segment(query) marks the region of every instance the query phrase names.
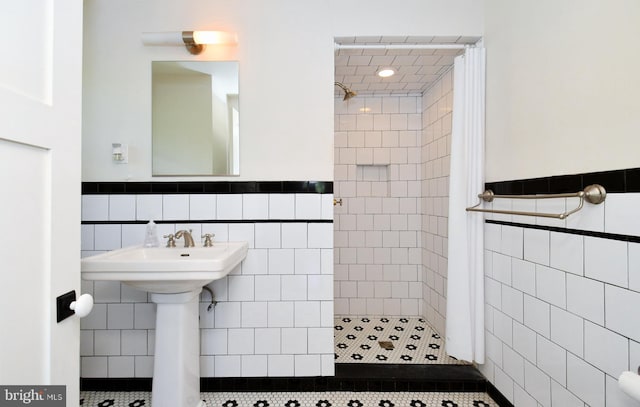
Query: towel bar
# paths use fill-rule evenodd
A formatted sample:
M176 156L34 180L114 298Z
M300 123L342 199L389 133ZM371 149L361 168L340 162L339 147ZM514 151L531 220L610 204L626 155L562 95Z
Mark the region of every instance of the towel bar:
M524 195L495 195L492 190L487 190L477 196L482 200L478 204L472 207L466 208L466 211L527 216L532 216L561 219L565 219L570 215L582 209L585 200L592 204L599 204L605 201L606 197L606 191L604 187L598 184L588 185L583 191L572 193L550 194ZM564 198L573 198L575 197L580 198L579 205L574 209L559 214L504 210L478 208L483 202L491 202L497 198L520 199L541 199Z

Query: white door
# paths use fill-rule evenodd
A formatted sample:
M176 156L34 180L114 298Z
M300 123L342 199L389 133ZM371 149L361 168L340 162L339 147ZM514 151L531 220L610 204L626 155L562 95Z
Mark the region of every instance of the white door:
M79 406L79 319L75 316L56 323L56 297L70 290L80 293L79 251L80 247L80 159L82 44L82 0L16 0L0 2L0 294L3 306L0 313L0 385L67 385L67 406Z

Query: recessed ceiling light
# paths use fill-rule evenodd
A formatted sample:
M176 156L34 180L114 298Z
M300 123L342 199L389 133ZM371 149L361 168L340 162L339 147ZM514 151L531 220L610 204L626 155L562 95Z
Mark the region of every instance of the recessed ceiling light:
M377 75L383 78L389 77L394 75L395 74L395 70L391 68L381 68L377 73Z

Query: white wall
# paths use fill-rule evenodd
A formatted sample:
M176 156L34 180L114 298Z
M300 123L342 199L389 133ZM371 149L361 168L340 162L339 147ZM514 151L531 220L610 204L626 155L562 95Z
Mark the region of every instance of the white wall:
M498 218L518 225L485 224L486 326L487 363L481 368L489 380L516 406L637 406L618 390L616 378L624 370L636 370L640 362L640 339L637 321L628 310L637 308L640 298L636 282L639 266L636 261L638 229L637 218L638 194L609 194L603 206L591 206L561 222L511 216ZM487 49L487 181L512 180L639 167L640 99L635 95L640 88L640 56L636 42L640 35L640 2L627 0L601 1L494 1L486 3L485 45ZM629 242L606 235L595 237L566 232L563 228L627 235L631 237ZM523 204L528 208L556 211L566 205L539 201ZM554 225L558 230L538 230L521 224ZM504 200L493 203L511 209L511 202Z
M83 181L147 180L151 179L150 60L237 59L240 63L241 159L240 180L332 180L333 174L333 37L343 35L442 35L483 35L483 1L463 0L444 2L436 0L405 0L396 2L319 0L302 2L294 0L263 1L259 0L144 0L132 2L127 0L89 0L85 2L83 136ZM154 47L141 45L140 34L146 31L173 31L198 28L221 29L237 32L239 40L237 48L209 49L199 57L194 57L181 47ZM129 165L113 165L108 151L112 142L129 143Z
M495 181L638 167L640 160L637 150L640 127L640 99L637 94L640 89L640 55L637 44L640 33L640 3L634 0L506 1L486 1L485 16L486 20L485 43L487 50L487 110L486 173L487 181Z

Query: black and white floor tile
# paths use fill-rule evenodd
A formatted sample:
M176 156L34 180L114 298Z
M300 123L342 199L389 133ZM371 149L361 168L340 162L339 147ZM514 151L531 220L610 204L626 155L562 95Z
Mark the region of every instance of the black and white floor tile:
M381 317L350 317L336 317L334 322L335 354L335 363L342 363L434 364L468 364L447 355L445 351L444 341L423 318ZM393 349L386 349L379 342L391 343Z
M208 407L497 407L496 403L485 393L450 393L428 392L418 393L402 392L311 392L293 393L289 392L253 393L216 393L211 392L200 394ZM81 407L151 407L150 393L146 392L81 392Z

